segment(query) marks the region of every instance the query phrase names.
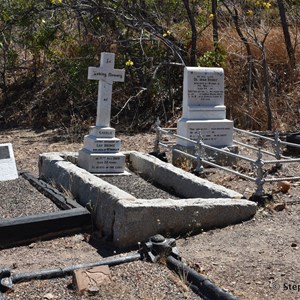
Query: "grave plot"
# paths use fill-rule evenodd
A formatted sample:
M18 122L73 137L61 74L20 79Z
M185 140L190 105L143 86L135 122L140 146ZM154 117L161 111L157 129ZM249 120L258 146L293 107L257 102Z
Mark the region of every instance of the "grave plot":
M110 127L110 121L112 90L112 85L114 81L124 82L124 70L114 69L115 54L111 53L101 53L100 67L89 67L88 78L99 81L98 92L96 126L91 127L89 133L84 139L84 146L78 153L47 153L40 155L39 166L40 177L49 182L51 181L72 193L77 200L84 206L89 206L93 216L93 220L100 235L112 241L117 247L128 247L145 240L157 233L172 235L190 232L197 232L207 229L225 226L243 221L253 217L256 211L256 205L246 200L241 200L242 195L194 176L156 158L136 152L120 153L120 140L115 137L115 130ZM225 114L223 91L223 72L219 70L205 70L205 74L198 74L198 69L192 69L190 75L196 72L197 76L186 77L188 81L194 81L193 88L200 90L190 96L191 115L194 114L194 96L198 97L203 91L200 87L201 83L204 79L210 81L205 90L216 98L215 102L205 104L214 104L209 108L215 116L214 109L217 105L217 115L223 118ZM175 198L162 196L157 191L144 194L134 194L131 190L139 179L128 174L125 168L129 169L139 176L171 193ZM112 184L100 178L109 175L118 176ZM125 181L121 189L113 185ZM186 90L185 94L191 93Z
M34 177L28 173L22 173L19 178L11 181L4 181L0 182L1 201L0 206L0 248L4 248L26 243L40 239L53 237L68 233L76 232L80 232L91 229L91 221L89 212L73 200L68 198L50 185Z
M46 197L35 188L22 176L18 177L20 178L10 181L1 181L0 184L1 195L0 208L0 215L1 219L14 218L27 216L40 214L44 213L48 213L61 210L50 200Z
M152 178L144 179L138 175L134 173L134 171L127 169L130 176L101 176L100 178L106 182L107 182L130 194L138 199L149 199L153 198L162 199L180 199L180 194L176 193L171 189L167 189L163 186L159 185L159 183L153 182Z
M256 212L256 204L252 202L242 199L243 195L195 176L160 160L150 155L142 154L138 152L126 152L127 167L136 174L161 186L166 190L179 197L179 199L164 199L153 196L146 199L137 198L131 194L112 185L95 175L81 168L76 165L76 153L47 153L40 155L39 167L40 177L45 180L54 182L71 192L81 205L87 205L91 207L94 222L100 235L112 241L117 247L128 247L145 240L157 233L176 235L189 232L197 232L211 228L222 227L252 218ZM135 180L126 174L122 180L127 180L127 185L134 185Z

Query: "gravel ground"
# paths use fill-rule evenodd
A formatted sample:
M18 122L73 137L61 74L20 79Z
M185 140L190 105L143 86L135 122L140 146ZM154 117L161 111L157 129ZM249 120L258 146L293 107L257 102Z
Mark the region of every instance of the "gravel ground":
M100 299L113 300L122 299L126 300L143 299L151 299L155 300L164 299L201 299L193 293L182 279L170 271L163 265L147 263L149 262L136 261L134 262L110 268L111 272L111 281L112 283L102 286L98 294L94 296L81 296L77 295L72 284L72 277L68 277L61 279L54 279L42 281L34 281L17 284L15 292L7 295L6 299L38 300L39 299L62 299L67 300Z
M53 202L38 191L25 179L23 177L19 177L18 179L10 181L0 181L0 218L10 218L33 215L41 213L60 211Z
M61 279L37 280L19 283L14 286L14 291L6 295L6 299L71 299L110 299L192 299L201 299L190 290L184 276L180 277L172 272L163 264L154 264L142 261L137 261L110 268L111 272L111 283L101 287L97 295L79 296L76 292L76 288L72 283L72 277L69 276ZM88 234L74 236L56 239L49 241L41 241L25 246L1 250L0 267L11 269L13 273L17 273L64 267L76 264L94 262L100 260L104 257L114 255L117 251L111 246L101 244ZM0 182L1 200L0 216L9 218L55 211L59 210L50 200L41 194L22 176L12 181ZM131 172L131 176L106 176L101 178L131 193L140 198L173 198L175 197L158 188ZM131 184L127 185L129 180Z
M266 184L265 188L275 199L264 208L260 208L254 219L248 222L206 232L198 235L177 238L177 246L184 260L196 270L241 299L250 300L265 300L299 299L300 275L299 246L300 202L299 183L294 182L287 193L282 193L275 183ZM94 240L86 236L77 235L48 241L37 242L27 246L1 250L0 265L11 268L15 273L95 261L116 254L119 250L106 243L100 242L96 245ZM200 299L192 293L186 290L184 276L178 281L176 276L162 265L136 262L111 268L113 281L108 287L101 287L101 298L108 299ZM55 151L78 151L83 145L76 143L70 143L56 138L60 135L55 131L36 133L30 130L11 130L0 133L0 142L12 142L14 148L18 170L27 170L37 175L37 161L39 153ZM16 284L14 292L6 296L10 299L93 299L92 296L77 296L68 286L72 283L72 278L68 278ZM255 190L254 184L224 172L210 168L205 171L206 178L214 182L233 189L249 197ZM136 150L144 152L153 151L154 134L140 134L135 136L119 136L123 142L123 150ZM269 176L284 176L299 175L299 164L292 164ZM250 175L252 171L248 166L238 162L235 169ZM240 140L249 143L253 141L247 137L239 136ZM247 154L247 150L240 147L240 151ZM25 197L20 192L17 197ZM0 194L3 198L4 193L0 189ZM18 189L9 188L17 193ZM280 210L276 205L281 204Z
M165 191L158 187L154 185L149 181L143 179L139 176L132 172L128 170L126 171L131 174L127 176L100 176L100 178L108 182L129 193L139 199L180 199L175 195L171 194L167 191Z

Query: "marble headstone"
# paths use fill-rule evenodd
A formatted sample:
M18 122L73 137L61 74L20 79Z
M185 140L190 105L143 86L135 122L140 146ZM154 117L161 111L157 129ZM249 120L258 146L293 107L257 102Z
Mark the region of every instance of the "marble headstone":
M182 118L179 119L177 125L177 134L196 141L201 132L202 139L205 144L217 147L223 147L232 146L233 134L233 122L226 119L226 108L224 105L224 72L222 68L187 67L184 70L183 95L183 109ZM187 141L177 138L177 145L188 146L193 146L193 144Z
M12 146L12 144L8 143L6 144L0 144L0 181L4 181L17 179L18 178L18 174Z

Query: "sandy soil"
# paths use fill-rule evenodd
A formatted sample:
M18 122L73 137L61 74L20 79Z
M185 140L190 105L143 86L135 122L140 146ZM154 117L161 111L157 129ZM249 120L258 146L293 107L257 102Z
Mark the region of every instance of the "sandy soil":
M178 238L177 245L183 258L188 264L220 286L242 299L300 299L300 276L298 271L300 267L299 252L300 239L299 235L300 201L299 185L295 181L287 193L280 192L275 183L265 185L265 190L275 198L267 207L259 209L254 219L244 223L189 236ZM98 246L98 251L87 242L84 236L78 235L45 242L39 242L23 247L1 250L0 265L11 268L16 272L41 269L57 265L67 265L94 261L102 257L114 254L114 249L107 245ZM141 266L141 261L113 268L113 284L107 288L117 293L104 293L102 299L194 299L195 295L187 289L183 279L178 281L173 274L161 265ZM12 142L19 172L26 170L38 175L37 163L38 155L43 152L62 151L78 151L83 145L79 143L71 143L60 136L59 131L49 131L37 133L30 130L12 130L0 132L0 143ZM97 299L91 296L87 298L76 296L75 292L70 288L71 278L17 284L13 293L7 295L7 299ZM255 185L228 173L209 168L204 173L208 179L245 194L248 199L254 191ZM153 151L154 134L140 134L133 136L121 136L123 143L123 150L137 150L146 152ZM299 175L298 163L284 168L271 176ZM243 163L238 163L234 168L249 174L253 171ZM240 139L250 143L251 139L240 137ZM241 151L247 152L242 146ZM6 197L1 193L1 198Z

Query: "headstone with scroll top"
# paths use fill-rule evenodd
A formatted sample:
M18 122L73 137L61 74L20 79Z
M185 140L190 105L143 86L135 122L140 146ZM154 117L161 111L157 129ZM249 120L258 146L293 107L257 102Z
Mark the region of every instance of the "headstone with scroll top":
M196 141L200 133L204 143L208 145L221 148L223 147L232 146L233 138L233 121L227 120L226 117L226 109L224 105L224 72L222 68L187 67L184 70L183 95L183 109L182 118L179 119L177 125L177 134ZM193 143L177 138L177 144L188 147L192 147Z
M0 144L0 181L4 181L17 179L18 178L18 174L17 170L13 151L12 144L8 143L4 144Z
M125 155L120 152L121 140L115 137L115 129L110 127L111 106L112 96L112 88L113 82L123 82L125 77L125 70L121 69L114 69L115 54L105 52L101 54L100 67L89 67L88 74L88 79L99 81L98 90L97 112L96 125L91 127L88 135L84 136L84 147L79 152L78 164L81 167L92 173L104 174L117 173L124 173L125 163Z

